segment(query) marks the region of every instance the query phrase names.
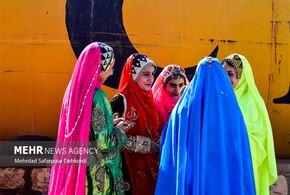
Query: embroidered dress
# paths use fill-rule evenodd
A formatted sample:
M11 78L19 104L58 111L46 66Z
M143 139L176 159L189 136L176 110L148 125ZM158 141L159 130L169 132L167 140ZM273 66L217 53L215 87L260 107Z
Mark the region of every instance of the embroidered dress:
M197 195L251 195L255 194L254 178L253 173L249 142L244 121L228 77L217 59L207 57L200 61L193 79L185 91L177 104L173 110L162 137L160 164L155 194Z
M113 120L111 107L108 99L104 91L100 89L97 89L94 96L91 121L90 141L96 145L95 147L98 154L93 154L93 163L87 169L87 194L124 194L124 184L122 170L122 161L121 156L119 150L127 143L127 138L123 131L113 126L112 122Z
M100 77L101 71L108 68L113 57L113 51L111 47L103 43L96 42L87 46L80 55L77 61L70 81L67 87L63 100L60 116L56 148L73 149L77 147L84 149L88 148L90 129L91 123L97 130L102 122L91 121L93 100L95 89L99 89L99 93L101 93L102 81L101 83ZM57 160L71 159L77 161L77 163L69 163L63 162L59 164L53 164L51 170L49 187L48 192L49 195L84 195L86 192L86 172L88 156L87 153L77 153L72 155L67 152L63 152L54 154L54 159ZM107 120L107 131L102 130L102 136L97 136L96 141L100 142L98 147L105 147L110 145L110 148L114 147L111 137L115 132L111 129L112 125L111 116L105 116L108 118L99 121ZM119 162L117 157L115 162L113 157L110 169L106 167L106 169L99 169L97 177L92 178L98 181L103 179L99 175L104 172L110 173L120 169L112 166L120 163ZM119 173L111 173L115 180L111 180L109 181L114 183L109 187L114 186L111 191L116 190L117 177L121 174L117 171ZM102 165L106 165L110 164L109 161L103 162L95 161ZM100 104L105 102L105 100L101 100ZM121 144L120 140L118 147L116 144L117 149ZM108 104L106 104L108 113L110 113L108 110ZM98 139L102 137L104 140Z
M251 66L247 59L243 56L239 54L233 54L224 59L233 62L235 66L237 66L237 70L242 69L240 74L241 74L239 82L234 90L246 124L250 142L252 156L253 162L254 173L255 179L256 191L258 195L265 195L269 194L269 188L277 179L277 171L272 130L270 121L266 107L264 102L255 84L254 77L252 71ZM236 55L239 58L235 58ZM239 66L236 65L240 64Z
M125 185L128 189L127 194L132 193L135 195L142 195L153 194L154 192L158 169L158 153L151 153L150 148L151 140L159 138L159 122L158 115L156 111L152 91L145 93L140 89L135 81L138 80L143 68L151 65L155 66L155 64L147 57L141 54L132 54L127 60L123 69L118 90L119 93L115 99L124 99L122 104L125 106L120 106L115 102L111 102L112 107L114 112L119 112L115 109L121 107L124 109L121 116L125 117L125 120L129 120L135 123L134 127L128 130L126 133L128 140L126 147L123 153L124 164L125 170L123 171L125 176L127 169L128 173L125 177L124 175Z

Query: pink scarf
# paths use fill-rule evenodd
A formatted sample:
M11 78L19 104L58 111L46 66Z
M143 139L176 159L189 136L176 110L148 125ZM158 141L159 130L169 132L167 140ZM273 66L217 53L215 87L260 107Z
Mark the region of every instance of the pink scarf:
M166 91L164 87L164 83L166 78L172 73L173 69L173 67L177 67L184 72L185 80L185 85L189 83L186 77L184 69L178 65L167 65L162 71L157 78L152 88L153 95L155 102L157 111L159 115L160 125L160 135L162 131L162 130L168 121L171 113L173 109L177 102L178 102L179 98L176 99L171 97Z
M80 55L76 63L74 71L65 93L63 100L60 117L57 140L57 147L66 147L72 142L80 144L80 142L82 147L87 147L89 138L90 124L91 113L93 97L95 88L101 88L102 84L99 78L101 71L101 52L98 43L92 43L85 48ZM67 164L56 164L52 166L49 186L48 195L85 195L86 179L86 163L81 163L77 165ZM71 156L67 154L57 155L55 153L54 159L62 159ZM74 158L81 159L86 159L87 155L82 155L74 156Z
M156 109L159 115L160 126L159 131L160 129L160 135L162 130L168 121L171 113L173 109L177 102L178 102L179 98L177 99L170 97L165 90L162 83L162 86L154 93L154 97L156 106Z

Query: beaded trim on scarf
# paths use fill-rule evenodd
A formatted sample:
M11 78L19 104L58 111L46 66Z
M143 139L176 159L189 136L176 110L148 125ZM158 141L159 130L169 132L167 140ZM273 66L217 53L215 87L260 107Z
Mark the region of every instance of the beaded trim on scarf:
M88 94L89 93L92 86L92 84L96 78L97 74L97 71L96 71L93 77L91 82L90 83L89 88L88 88L85 96L84 97L82 102L80 111L79 111L77 119L71 131L69 133L68 131L67 114L68 110L67 112L68 101L66 98L65 102L65 106L66 105L65 107L66 113L65 112L66 118L65 135L63 135L67 138L74 132L76 127L78 123L83 110L84 105Z

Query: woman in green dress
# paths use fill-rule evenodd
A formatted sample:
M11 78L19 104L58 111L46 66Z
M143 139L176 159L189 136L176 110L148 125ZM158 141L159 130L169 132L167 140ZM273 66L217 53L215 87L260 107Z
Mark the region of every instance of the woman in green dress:
M127 138L123 131L119 127L124 128L123 123L115 124L121 120L117 119L113 119L113 115L109 100L105 92L100 88L96 88L94 93L90 126L90 142L97 146L95 148L97 152L89 158L91 165L87 169L87 194L124 194L124 184L122 170L122 162L119 150L126 144ZM102 63L108 63L108 68L100 73L100 80L103 84L108 77L113 74L114 57L112 48L104 44L101 45L101 52L103 57Z
M81 160L80 163L64 163L52 165L48 195L57 195L112 194L124 194L123 179L121 157L119 150L126 144L127 138L122 129L127 130L121 118L113 119L112 110L108 99L105 93L102 89L102 85L109 76L113 74L114 58L113 49L109 46L103 43L96 42L87 46L80 55L76 63L72 76L65 93L63 100L58 131L57 144L57 148L69 147L70 149L76 144L80 144L84 150L89 146L89 154L83 153L78 153L71 155L67 153L56 154L53 159L62 159L74 157L72 160Z

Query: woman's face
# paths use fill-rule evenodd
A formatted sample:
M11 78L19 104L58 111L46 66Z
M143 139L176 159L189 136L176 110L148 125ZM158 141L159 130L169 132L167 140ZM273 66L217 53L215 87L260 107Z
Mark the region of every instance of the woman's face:
M137 82L136 82L140 89L145 92L149 92L151 90L153 82L154 82L155 67L151 65L146 67L145 67L142 72L140 77L139 78Z
M168 95L175 99L178 99L180 95L180 90L185 84L185 83L184 79L180 77L181 78L171 79L167 82L167 83L165 87L165 91L166 91Z
M230 80L233 87L234 88L236 87L239 81L239 79L238 79L235 71L233 67L229 66L226 62L224 63L222 64L224 65L222 65L225 70L226 71L228 75Z
M100 79L103 84L107 79L109 76L113 75L115 60L115 58L113 58L110 63L111 63L107 69L106 71L102 71L100 74Z

